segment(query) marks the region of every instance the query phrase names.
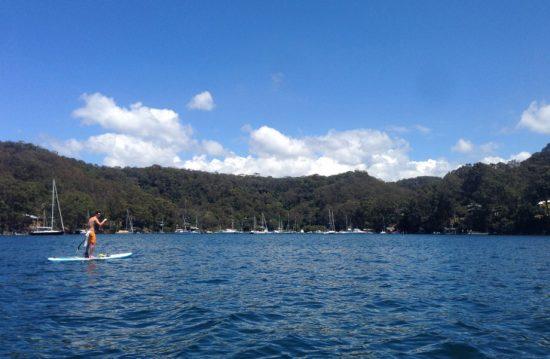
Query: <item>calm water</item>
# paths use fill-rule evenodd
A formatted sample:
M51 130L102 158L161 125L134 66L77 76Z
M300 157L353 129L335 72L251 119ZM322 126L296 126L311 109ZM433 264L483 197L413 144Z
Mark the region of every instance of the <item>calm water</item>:
M95 262L50 263L45 258L49 256L74 255L80 236L49 237L0 237L0 357L41 355L47 357L76 355L127 356L243 357L350 356L373 357L548 357L550 350L550 237L445 236L303 235L256 236L248 235L165 235L99 236L97 253L135 252L131 259Z

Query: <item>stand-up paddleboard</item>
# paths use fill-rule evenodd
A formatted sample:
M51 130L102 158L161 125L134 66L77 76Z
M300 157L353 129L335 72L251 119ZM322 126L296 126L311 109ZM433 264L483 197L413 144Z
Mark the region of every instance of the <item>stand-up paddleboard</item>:
M128 253L109 254L111 255L104 254L100 254L96 256L89 258L77 256L69 257L49 257L48 260L51 261L61 262L62 261L84 261L99 260L120 259L130 257L132 254L132 252L126 252Z

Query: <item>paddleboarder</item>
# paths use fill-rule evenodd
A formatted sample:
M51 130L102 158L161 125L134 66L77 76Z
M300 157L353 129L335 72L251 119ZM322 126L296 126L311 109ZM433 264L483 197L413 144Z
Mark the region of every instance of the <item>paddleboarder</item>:
M107 220L106 218L100 222L99 219L101 215L101 211L95 211L94 215L91 216L88 221L88 230L86 234L87 238L87 241L85 253L85 257L88 258L92 257L95 248L96 240L95 227L96 223L100 228L105 224Z

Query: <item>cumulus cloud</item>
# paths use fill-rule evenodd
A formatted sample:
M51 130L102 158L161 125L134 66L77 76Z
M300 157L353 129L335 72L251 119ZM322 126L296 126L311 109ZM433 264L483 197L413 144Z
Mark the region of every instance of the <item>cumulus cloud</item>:
M148 107L139 102L133 104L128 108L118 106L114 100L99 93L81 95L84 105L73 112L74 117L80 119L82 124L90 126L97 125L108 132L84 140L70 139L62 142L52 141L51 146L60 153L77 158L81 152L85 151L104 156L103 163L109 166L145 166L155 164L159 164L167 166L177 166L182 162L177 154L183 151L212 152L215 145L211 143L203 147L193 137L193 132L191 126L182 124L178 115L174 110ZM217 153L221 153L217 147Z
M92 136L87 139L80 141L73 139L65 141L50 141L50 146L56 151L62 155L79 158L83 152L90 153L103 156L103 164L109 166L118 166L123 167L130 166L145 167L153 164L157 164L165 166L178 167L181 161L178 155L179 150L177 146L162 146L156 143L135 136L112 133L107 133L96 136Z
M473 151L474 150L474 146L472 142L468 140L461 138L460 138L455 145L451 148L453 152L465 153L469 153Z
M489 142L477 145L466 139L460 138L457 142L451 149L455 152L459 152L465 154L469 154L473 153L478 154L480 153L485 155L494 153L498 149L499 145L493 142Z
M187 104L187 108L191 110L212 111L215 106L214 99L209 91L204 91L194 96Z
M482 163L489 164L503 163L507 163L512 161L521 162L531 157L531 153L524 151L512 155L507 159L505 159L501 157L497 156L490 156L484 157L481 161Z
M56 139L47 139L48 142L53 149L60 154L64 156L70 157L74 157L78 158L80 153L84 148L84 146L82 142L74 139L70 139L65 141L60 141Z
M73 112L73 116L80 119L84 125L98 125L105 129L115 132L168 143L175 143L185 146L192 144L192 130L190 126L185 126L181 124L178 114L172 110L151 108L143 105L139 102L130 105L130 108L119 107L112 98L107 97L99 93L85 94L80 97L86 104Z
M523 113L519 123L518 122L518 127L526 128L534 132L545 134L550 134L550 105L545 105L544 103L539 105L535 100L530 105Z
M265 126L263 126L258 129L250 131L250 146L251 152L262 157L268 157L271 155L278 157L297 157L307 155L309 154L309 150L303 140L289 138L275 129Z
M232 153L223 158L209 159L206 155L195 156L184 163L183 167L190 169L238 174L257 174L277 177L310 175L314 174L331 175L354 170L368 171L371 175L387 180L394 180L422 175L430 175L441 176L455 168L444 159L420 161L413 161L408 157L409 145L405 140L391 137L380 131L365 129L342 131L329 131L326 135L293 138L267 126L250 131L250 155L240 156Z
M531 156L530 152L523 151L513 155L506 159L493 153L500 147L497 143L491 142L484 143L479 145L475 144L468 140L460 138L452 148L453 152L459 152L465 154L470 154L470 157L474 158L481 162L486 164L507 163L511 161L515 161L519 162L523 161Z
M373 176L386 180L394 180L422 175L441 176L456 167L443 159L412 160L409 156L410 147L408 142L401 138L391 136L386 132L370 129L356 129L344 131L331 130L322 135L293 137L269 126L245 127L248 139L248 153L240 155L226 149L218 142L208 139L195 139L191 126L182 124L179 116L174 110L149 107L137 102L127 108L120 106L112 98L97 93L83 96L84 105L73 112L74 117L80 119L84 125L100 127L105 132L81 140L51 141L50 145L59 152L68 156L77 157L84 152L102 156L104 164L108 166L136 166L140 167L158 164L165 166L234 174L257 174L277 177L310 175L314 174L331 175L354 170L367 171Z
M530 153L526 151L522 151L510 157L509 160L513 160L519 162L523 161L531 157L531 155Z
M107 133L97 136L93 136L86 140L83 144L86 148L97 154L104 154L104 164L108 166L133 166L142 167L157 164L167 166L178 166L181 162L178 153L179 148L176 146L163 146L156 143L132 136L120 134Z
M226 154L227 152L219 142L211 140L202 140L201 143L203 149L206 154L213 156L218 156Z

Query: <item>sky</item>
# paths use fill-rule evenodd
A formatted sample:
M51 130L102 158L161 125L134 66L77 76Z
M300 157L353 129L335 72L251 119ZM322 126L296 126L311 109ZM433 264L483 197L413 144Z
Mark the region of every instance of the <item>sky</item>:
M282 177L318 174L327 175L360 170L387 181L424 175L441 176L465 163L523 161L550 141L550 1L134 1L0 1L0 141L26 141L87 162L113 166L148 166L153 164L214 172Z

